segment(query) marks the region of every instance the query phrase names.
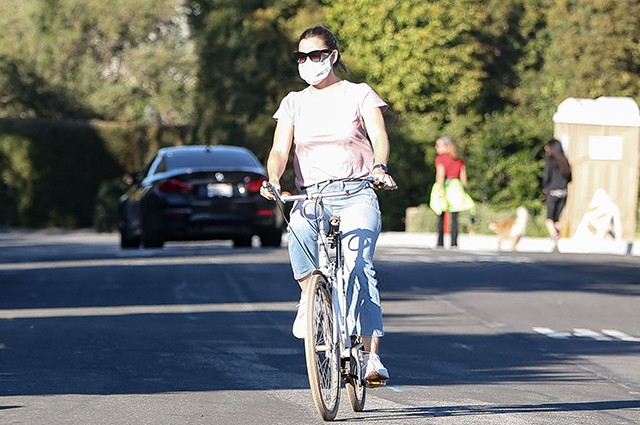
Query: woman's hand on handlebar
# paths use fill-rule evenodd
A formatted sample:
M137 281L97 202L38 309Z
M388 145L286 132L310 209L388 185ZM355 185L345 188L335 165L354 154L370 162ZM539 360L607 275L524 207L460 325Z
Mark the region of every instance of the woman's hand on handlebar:
M281 189L279 182L274 180L270 180L268 183L265 181L262 186L260 190L260 195L267 199L271 200L275 200L277 199L274 193L273 192L274 188L279 193Z
M372 177L376 178L381 184L375 188L382 188L386 190L392 190L397 189L397 185L395 181L391 175L386 173L385 171L380 168L375 168L372 173Z

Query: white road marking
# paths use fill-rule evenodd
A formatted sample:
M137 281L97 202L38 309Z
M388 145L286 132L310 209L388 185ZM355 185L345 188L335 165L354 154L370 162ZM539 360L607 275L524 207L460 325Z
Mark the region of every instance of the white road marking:
M295 302L273 302L269 303L235 303L201 304L155 305L140 305L97 307L44 308L28 309L14 309L0 310L0 319L44 318L61 317L117 316L151 314L184 314L230 312L289 311L295 311Z
M418 253L412 254L408 252L379 252L382 250L376 250L376 261L418 263L434 264L477 263L499 263L522 264L530 264L534 262L533 260L523 257L492 256L485 253L481 256L460 255L440 256L427 256Z
M473 351L473 347L460 343L454 343L454 347L459 348L465 349L471 351Z
M50 261L35 262L9 263L0 264L0 271L31 270L88 267L100 267L125 266L130 267L153 266L197 265L244 263L248 260L241 255L221 255L219 256L180 257L128 258L106 259L76 260ZM266 256L259 260L263 263L278 263L283 262L283 258L278 258Z
M550 328L546 327L534 327L533 329L534 331L551 338L556 339L567 339L572 335L568 332L557 332Z
M582 328L574 328L573 333L576 337L584 337L593 339L597 341L611 341L611 338L610 338L590 329Z
M640 342L640 338L629 335L621 331L613 329L602 329L602 333L611 337L627 342Z
M615 329L602 329L601 333L585 328L574 328L573 333L569 332L559 332L547 327L533 327L534 331L551 338L558 339L567 339L572 336L590 338L599 341L612 341L616 339L621 341L630 342L640 342L640 338Z

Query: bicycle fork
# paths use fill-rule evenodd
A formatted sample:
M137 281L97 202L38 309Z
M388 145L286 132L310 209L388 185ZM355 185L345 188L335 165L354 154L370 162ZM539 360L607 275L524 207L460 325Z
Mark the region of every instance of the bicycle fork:
M334 273L329 274L336 279L332 284L332 291L334 315L334 344L339 348L340 358L341 373L344 378L350 378L360 380L361 376L357 376L352 373L353 369L350 363L352 358L359 360L359 351L362 347L362 342L354 345L348 327L347 319L348 313L348 305L346 288L346 284L344 276L344 261L342 251L342 242L340 232L340 219L333 215L329 220L329 231L327 235L328 246L335 251L335 257L332 263Z
M354 345L347 325L348 307L346 285L344 274L344 260L342 252L342 242L340 232L340 219L333 215L329 220L329 227L327 231L324 221L319 222L319 231L321 235L325 235L327 244L319 250L320 258L320 264L328 265L329 270L323 270L331 286L333 314L333 346L338 348L339 357L338 361L342 377L359 380L363 378L352 373L354 369L350 364L352 358L359 362L359 351L363 345L361 341ZM330 253L334 254L332 259Z

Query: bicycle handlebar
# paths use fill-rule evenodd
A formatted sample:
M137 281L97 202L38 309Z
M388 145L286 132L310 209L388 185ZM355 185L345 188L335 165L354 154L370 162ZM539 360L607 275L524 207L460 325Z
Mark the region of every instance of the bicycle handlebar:
M270 191L276 198L278 200L284 203L287 202L291 202L299 200L306 200L326 198L342 196L348 196L356 193L362 190L370 183L375 186L383 187L387 184L374 177L368 177L361 180L361 183L354 189L340 190L342 191L325 192L319 191L305 194L295 195L284 193L279 193L268 181L264 181L262 185ZM328 184L334 181L328 181L324 183Z

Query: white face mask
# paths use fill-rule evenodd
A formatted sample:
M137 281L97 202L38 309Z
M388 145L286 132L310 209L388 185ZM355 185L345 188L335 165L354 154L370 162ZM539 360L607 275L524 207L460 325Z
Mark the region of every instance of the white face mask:
M310 85L316 85L323 81L329 74L332 68L331 59L332 55L331 53L328 57L315 63L308 58L304 63L299 64L298 67L300 77Z

